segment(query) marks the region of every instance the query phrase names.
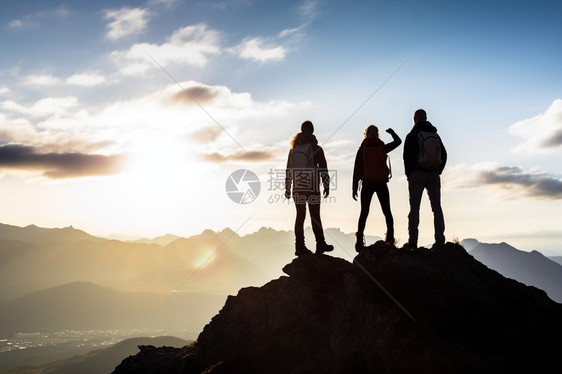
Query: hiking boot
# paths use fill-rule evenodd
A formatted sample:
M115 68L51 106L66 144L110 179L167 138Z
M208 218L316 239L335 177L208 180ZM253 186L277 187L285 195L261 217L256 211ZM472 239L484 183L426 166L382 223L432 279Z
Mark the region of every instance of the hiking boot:
M358 232L355 234L356 238L355 248L356 252L359 252L364 249L365 245L365 239L364 235Z
M390 246L394 246L395 244L395 240L393 231L388 231L386 234L385 241L384 241L386 245Z
M311 255L312 253L312 251L307 248L304 244L300 245L296 245L295 248L295 254L297 257L305 255Z
M316 254L319 255L323 254L323 253L332 251L334 249L334 245L330 245L325 242L322 243L317 243L316 248Z

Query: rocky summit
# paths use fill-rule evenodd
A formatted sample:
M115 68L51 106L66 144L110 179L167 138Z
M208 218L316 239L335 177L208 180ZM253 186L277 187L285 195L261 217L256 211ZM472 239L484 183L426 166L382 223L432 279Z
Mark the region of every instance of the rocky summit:
M523 372L560 373L562 366L559 353L562 349L562 305L554 302L543 291L506 278L477 261L458 244L450 243L433 249L401 250L378 243L362 251L352 262L324 255L309 255L296 258L282 269L287 274L260 287L242 288L236 296L230 296L222 309L203 330L194 344L181 348L143 346L137 355L126 358L113 373L188 373L192 374L245 373L514 373Z

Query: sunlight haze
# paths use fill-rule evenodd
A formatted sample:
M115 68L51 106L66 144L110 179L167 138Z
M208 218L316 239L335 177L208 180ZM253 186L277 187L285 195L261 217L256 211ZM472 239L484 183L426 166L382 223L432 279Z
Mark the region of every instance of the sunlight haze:
M561 3L551 1L475 2L415 2L307 0L299 1L192 1L172 0L67 2L10 0L0 4L0 36L5 50L0 61L0 194L2 198L1 223L20 226L77 227L99 237L114 234L150 238L169 233L185 237L228 227L242 236L268 226L278 230L293 230L295 206L284 201L281 183L291 139L304 120L311 120L334 177L331 198L322 205L323 228L338 228L347 233L356 232L360 206L351 197L353 159L368 124L378 125L384 143L392 140L384 130L392 127L403 141L413 125L413 111L424 107L444 142L449 158L441 181L447 240L473 238L483 241L507 242L525 250L537 250L550 255L562 255L562 171L560 167L562 136ZM407 240L408 195L401 146L389 154L394 175L389 185L397 238L403 245ZM230 199L225 188L230 173L245 168L257 174L262 188L255 201L240 205ZM426 197L421 210L420 245L433 243L433 217ZM377 202L373 202L365 234L385 236L384 219ZM216 248L207 248L189 266L201 266Z

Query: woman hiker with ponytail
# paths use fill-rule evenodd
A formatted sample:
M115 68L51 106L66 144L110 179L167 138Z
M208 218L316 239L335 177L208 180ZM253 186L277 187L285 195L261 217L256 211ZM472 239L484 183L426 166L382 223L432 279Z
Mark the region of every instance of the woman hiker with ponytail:
M324 188L324 198L329 197L330 178L328 173L327 162L323 150L318 144L317 138L313 135L314 127L311 121L304 121L301 126L301 131L293 137L287 163L285 186L285 198L290 199L292 186L292 193L296 209L295 230L295 255L300 256L313 253L305 246L304 228L307 206L310 212L312 227L316 242L316 254L321 254L332 251L334 247L326 243L320 215L321 196L320 191L320 183Z
M387 165L387 154L398 147L402 142L399 136L390 128L386 130L393 138L392 142L385 144L379 137L379 131L376 126L371 125L366 128L364 135L364 139L356 155L353 174L353 199L357 200L359 185L359 181L361 181L361 193L360 197L361 205L361 211L358 223L358 230L356 234L356 242L355 246L357 253L365 247L364 231L370 208L370 204L374 193L376 193L384 215L385 217L387 230L384 242L388 245L395 245L394 230L394 223L390 205L390 196L387 184L391 176L390 170Z

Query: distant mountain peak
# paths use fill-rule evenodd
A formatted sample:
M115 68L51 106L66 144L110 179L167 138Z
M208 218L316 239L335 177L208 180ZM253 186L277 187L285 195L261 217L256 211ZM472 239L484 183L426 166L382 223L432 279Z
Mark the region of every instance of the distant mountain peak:
M558 302L562 302L562 266L548 258L538 251L532 251L530 252L522 251L504 242L498 244L480 243L470 251L471 255L490 268L497 271L506 277L516 279L521 282L528 285L537 287L545 291L554 300Z
M221 231L217 233L223 235L227 235L229 236L235 234L235 233L231 228L227 227L222 230L223 231Z

